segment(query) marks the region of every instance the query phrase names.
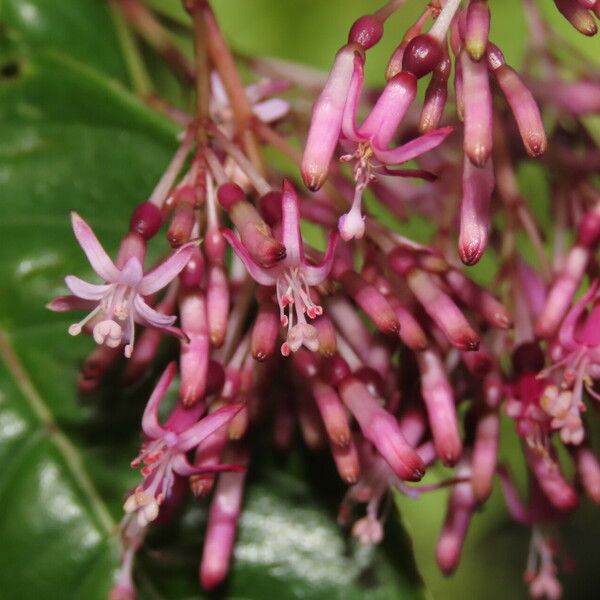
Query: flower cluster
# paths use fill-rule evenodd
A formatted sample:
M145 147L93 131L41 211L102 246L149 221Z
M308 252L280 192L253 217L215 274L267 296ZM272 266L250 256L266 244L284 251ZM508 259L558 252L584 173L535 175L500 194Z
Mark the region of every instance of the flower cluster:
M167 332L179 339L178 363L167 366L148 402L142 419L143 447L131 466L141 466L141 482L124 500L122 565L112 599L134 598L134 556L156 518L171 519L188 487L198 499L212 495L200 572L201 586L210 590L225 580L231 559L255 430L265 426L261 416L274 411L274 444L282 451L290 447L296 424L308 448L327 450L347 490L338 518L362 544L378 543L384 535L385 505L394 492L410 497L449 487L447 515L437 545L437 563L446 574L456 569L472 518L499 481L511 516L533 532L525 576L532 597L560 598L561 591L555 559L559 548L547 526L576 508L581 490L600 504L600 464L591 447L586 408L600 399L595 383L600 377L600 286L596 253L600 239L600 193L597 188L600 151L581 118L600 111L600 72L577 68L577 53L547 25L533 0L522 0L529 30L531 67L519 76L489 37L491 12L486 0L429 0L390 56L382 90L365 90L366 53L383 37L385 22L401 8L404 0L393 0L353 24L327 78L292 63L262 59L246 60L246 68L264 78L245 87L207 1L184 1L195 22L196 67L166 43L166 25L138 0L120 1L129 23L178 71L196 81L197 112L192 116L160 100L152 103L184 127L175 155L148 200L136 207L114 264L82 217L72 214L74 234L102 283L92 285L70 274L65 281L72 294L51 300L51 310L90 310L68 333L90 332L98 345L83 365L78 388L88 394L113 376L128 385L155 371L162 336ZM552 235L546 235L520 187L517 171L531 159L541 164L549 184ZM529 501L521 501L508 468L499 462L500 420L511 419L521 442L529 483ZM424 215L433 227L430 239L412 240L362 206L366 189L404 225L412 215ZM575 28L587 35L595 33L600 0L554 0L558 9ZM146 247L164 225L172 252L161 264L144 272ZM265 146L296 162L304 183L265 164ZM156 412L178 369L179 400L163 426ZM467 268L488 252L495 270L486 285L477 282ZM436 462L455 470L451 478L416 484ZM571 455L576 481L564 474L557 458L560 445ZM418 106L418 85L428 77L422 106ZM352 522L355 505L365 505L364 516ZM311 238L303 237L302 220L313 225ZM294 145L295 137L305 146L301 156ZM316 102L309 113L305 96ZM308 134L299 125L310 119Z

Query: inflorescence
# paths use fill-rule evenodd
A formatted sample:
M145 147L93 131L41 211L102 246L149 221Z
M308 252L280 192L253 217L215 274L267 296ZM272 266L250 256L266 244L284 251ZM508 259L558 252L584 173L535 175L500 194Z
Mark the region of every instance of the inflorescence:
M167 333L179 340L178 362L169 362L148 402L141 423L143 444L131 467L141 467L141 482L124 497L122 566L111 599L135 598L133 560L154 520L180 506L186 485L199 498L212 495L200 571L201 586L214 589L227 575L242 505L246 470L252 469L252 433L273 413L273 440L280 451L289 448L297 424L309 449L327 448L347 491L338 517L364 545L382 541L386 501L394 491L412 497L442 487L450 487L446 519L439 537L436 562L445 574L457 567L472 515L488 497L497 476L511 517L533 531L525 576L532 597L556 599L561 595L552 525L576 507L581 493L600 504L600 464L591 446L586 424L600 399L600 283L596 253L600 237L599 149L586 128L584 116L600 112L600 73L544 21L534 0L522 0L530 39L527 69L517 74L490 38L490 7L485 0L431 0L407 29L390 58L380 90L366 88L364 77L368 52L383 37L385 23L406 1L394 0L355 21L327 77L294 63L260 58L243 58L246 71L261 76L246 88L207 1L185 0L195 31L196 66L171 43L165 24L139 0L114 0L128 22L183 78L195 83L197 96L194 116L153 97L151 104L182 125L178 149L149 199L136 206L114 263L82 217L71 214L74 234L102 283L92 285L70 274L65 281L72 294L51 300L50 310L87 310L87 315L69 328L69 334L90 333L97 345L83 365L78 383L81 393L91 393L117 372L126 386L153 372L162 338ZM551 219L543 231L517 180L520 165L532 159L542 166L549 182ZM528 500L522 500L507 467L498 461L500 419L511 419L520 439L529 482ZM600 0L554 0L559 11L581 34L595 35ZM172 252L156 266L144 267L147 246L164 227ZM414 214L426 217L433 233L425 244L399 233ZM491 283L481 286L468 271L487 252L496 268ZM179 400L163 425L158 418L159 406L178 372ZM415 485L436 462L455 469L451 479ZM297 165L287 173L264 161L267 146ZM570 455L575 477L566 476L556 457L560 446ZM381 204L401 223L393 228L376 215ZM303 239L301 220L312 224L319 234ZM424 101L417 100L418 85L425 86Z

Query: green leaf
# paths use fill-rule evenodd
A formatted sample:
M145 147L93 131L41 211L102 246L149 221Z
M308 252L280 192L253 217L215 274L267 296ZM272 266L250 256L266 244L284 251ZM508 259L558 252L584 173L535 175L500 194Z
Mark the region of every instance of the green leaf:
M9 30L12 39L35 49L57 49L112 78L127 82L127 73L107 1L91 0L1 0L0 5L0 19Z

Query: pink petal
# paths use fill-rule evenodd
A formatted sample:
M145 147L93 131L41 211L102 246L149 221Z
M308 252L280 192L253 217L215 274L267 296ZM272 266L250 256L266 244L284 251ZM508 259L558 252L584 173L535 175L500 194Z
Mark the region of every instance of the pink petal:
M136 312L136 316L139 316L138 322L159 328L171 325L176 321L176 316L167 315L160 313L148 306L140 295L136 295L134 299L134 307Z
M195 466L189 463L184 454L178 454L173 461L172 470L176 473L182 476L187 477L200 474L210 474L220 472L245 472L246 468L240 465L228 464L218 464L202 466Z
M263 79L246 87L246 95L251 104L254 105L261 102L264 98L287 91L290 87L290 82L283 79Z
M228 242L237 255L243 263L249 273L255 281L262 285L269 286L274 286L277 280L278 269L265 269L255 262L237 236L230 230L225 228L221 230L223 236Z
M316 265L312 265L304 263L302 267L305 278L308 285L312 286L320 284L329 274L332 269L335 251L338 239L338 232L333 230L330 234L326 251L322 261Z
M272 98L256 104L252 108L253 113L257 116L259 120L265 123L270 123L279 119L286 115L289 110L290 106L287 101L277 98Z
M576 337L576 328L580 318L587 306L597 293L600 285L600 280L595 280L590 288L575 304L567 314L559 330L559 342L567 350L572 351L576 349L578 345L575 341L579 341Z
M71 220L74 233L79 243L82 248L95 272L104 280L110 282L114 282L118 277L120 272L110 258L103 248L90 227L76 212L71 211Z
M286 249L286 258L284 259L287 265L299 265L304 259L304 254L303 245L300 228L300 221L298 199L296 192L292 185L286 180L284 180L282 190L282 241Z
M160 424L158 420L158 407L160 402L164 396L172 381L176 373L176 362L170 362L161 376L148 401L142 419L142 428L145 434L152 439L156 439L164 435L166 431Z
M182 246L161 264L144 276L136 290L143 296L151 294L163 288L179 274L186 265L196 246L196 242L192 241Z
M384 150L388 147L394 136L400 123L404 117L416 95L417 84L414 75L405 72L401 72L389 80L373 108L359 129L359 134L372 140L372 146Z
M71 275L65 277L65 282L70 291L79 298L87 300L100 300L109 289L111 287L109 284L101 285L92 284L82 280L75 276Z
M359 134L356 127L356 119L358 108L359 100L364 81L364 75L363 60L359 55L354 55L354 69L343 114L342 123L342 132L345 138L357 142L365 140Z
M182 452L186 452L195 447L207 437L226 424L238 413L243 406L243 403L235 403L219 409L203 418L198 422L180 435L177 445L178 449Z
M211 71L211 89L214 99L218 105L229 105L229 101L224 87L221 79L216 71Z
M374 153L377 159L383 163L389 165L393 165L403 163L413 159L426 152L440 145L453 131L453 127L443 127L427 133L415 139L392 150L387 150L374 148Z
M143 277L143 269L142 265L137 257L130 257L126 262L122 269L119 278L119 283L120 283L132 288L137 288Z
M46 306L46 308L54 312L65 312L73 310L86 310L95 308L97 305L97 301L86 300L74 295L68 295L64 296L59 296L51 300Z

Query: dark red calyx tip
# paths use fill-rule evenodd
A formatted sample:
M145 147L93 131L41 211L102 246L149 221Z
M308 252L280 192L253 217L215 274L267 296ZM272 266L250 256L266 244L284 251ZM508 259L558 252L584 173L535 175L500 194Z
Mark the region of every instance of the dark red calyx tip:
M403 70L412 73L415 77L420 78L434 70L443 57L442 49L438 41L426 34L422 34L413 38L408 44L403 54L402 65Z
M217 193L218 200L222 207L228 212L234 204L245 199L245 194L242 188L238 185L230 181L219 186Z
M352 26L349 33L348 40L349 43L355 43L361 46L366 50L378 43L383 34L383 25L380 20L372 15L365 15L356 20Z
M260 213L267 223L272 227L282 221L281 192L273 190L260 197L259 204Z
M153 237L159 230L163 221L161 211L157 206L150 202L146 201L139 204L134 210L130 222L130 231L138 234L147 240Z
M513 368L516 375L522 375L528 373L537 373L543 369L545 362L544 353L537 342L527 342L518 346L513 353L512 361L513 363Z

